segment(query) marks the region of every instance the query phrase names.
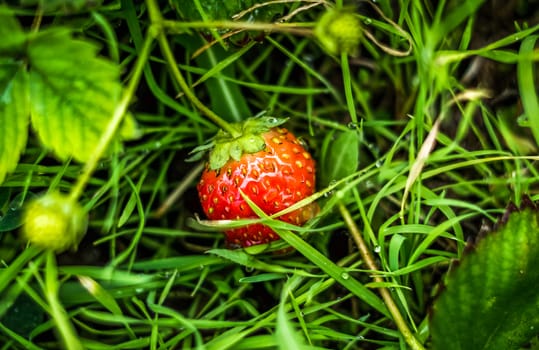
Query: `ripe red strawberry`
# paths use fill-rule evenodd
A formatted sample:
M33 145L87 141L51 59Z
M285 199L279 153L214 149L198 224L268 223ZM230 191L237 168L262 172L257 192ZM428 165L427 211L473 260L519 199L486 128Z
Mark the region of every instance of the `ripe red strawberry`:
M258 218L242 197L240 190L268 215L274 214L313 194L315 190L315 163L311 156L292 133L283 128L275 127L285 121L274 118L254 118L237 127L241 130L241 136L233 137L223 132L215 138L215 146L197 187L202 207L208 218L213 220L251 218ZM261 224L252 224L225 232L227 246L232 247L243 247L270 242L280 238L271 228ZM280 220L297 225L301 225L318 213L318 205L313 203L278 218ZM238 156L236 148L243 149ZM258 147L252 147L256 142Z

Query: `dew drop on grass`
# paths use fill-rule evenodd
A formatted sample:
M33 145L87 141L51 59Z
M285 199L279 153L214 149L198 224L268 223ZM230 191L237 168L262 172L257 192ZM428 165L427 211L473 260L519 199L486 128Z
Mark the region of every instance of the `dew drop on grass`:
M324 193L324 197L329 197L334 194L335 190L330 190ZM328 187L330 187L334 186L337 182L336 180L331 180L328 185Z
M374 182L370 180L366 180L364 183L364 186L367 188L374 188L375 186Z
M368 145L367 143L367 147L373 154L373 155L377 156L380 152L380 150L377 145L373 143L369 143Z
M381 252L381 246L378 245L374 247L374 252L378 254Z
M367 25L373 24L372 23L372 19L368 18L365 18L364 20L364 24Z
M347 280L351 277L350 276L347 272L343 272L342 274L341 272L341 278L345 279L343 280Z
M272 125L277 124L279 120L277 118L273 117L270 117L266 120Z
M358 129L359 125L357 124L359 123L349 122L347 125L348 128L354 130Z

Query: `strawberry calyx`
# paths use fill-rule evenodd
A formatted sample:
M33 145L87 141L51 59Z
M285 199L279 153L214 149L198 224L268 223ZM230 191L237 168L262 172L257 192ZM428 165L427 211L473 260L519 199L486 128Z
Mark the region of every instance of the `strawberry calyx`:
M244 153L255 153L265 148L266 144L262 134L286 122L288 118L279 118L267 116L262 116L248 119L239 123L230 124L229 130L227 131L221 129L209 142L194 149L191 153L196 154L190 160L198 159L207 151L209 151L209 168L213 170L217 170L223 167L230 159L239 160Z

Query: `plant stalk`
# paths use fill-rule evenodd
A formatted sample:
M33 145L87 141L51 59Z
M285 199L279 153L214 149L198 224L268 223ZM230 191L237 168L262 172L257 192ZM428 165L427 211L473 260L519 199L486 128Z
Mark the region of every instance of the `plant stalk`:
M51 311L51 316L56 325L63 342L66 349L73 350L82 350L84 348L66 311L62 305L58 297L59 284L58 279L58 274L56 262L56 257L53 251L50 250L45 253L47 257L45 273L45 296Z
M196 107L212 121L212 122L235 138L241 136L241 132L237 130L230 124L220 117L197 98L187 83L179 69L167 39L166 34L162 29L163 23L164 21L155 0L148 0L146 1L150 18L152 25L160 28L157 34L157 40L160 46L163 55L167 63L172 74L182 89L184 94L191 102Z
M414 335L408 326L397 305L391 295L388 289L384 287L380 287L378 290L394 320L397 327L403 336L407 344L414 350L426 350ZM339 209L344 220L358 248L360 253L368 268L373 271L380 271L371 252L364 240L359 229L355 223L350 213L343 203L339 203ZM374 281L379 283L383 283L384 279L376 273L373 277Z
M147 34L140 53L135 65L133 74L126 89L123 94L121 99L115 110L113 115L99 141L91 157L85 164L82 174L78 179L71 191L70 196L74 202L79 198L96 167L100 159L107 149L111 141L115 135L126 112L129 104L134 95L143 72L144 67L150 54L151 49L151 45L154 39L153 32L150 27Z

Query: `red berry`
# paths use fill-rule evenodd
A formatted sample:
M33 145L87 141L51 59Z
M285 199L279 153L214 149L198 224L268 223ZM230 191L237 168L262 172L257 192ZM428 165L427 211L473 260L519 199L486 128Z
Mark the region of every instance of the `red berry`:
M209 219L213 220L249 218L258 218L242 197L240 190L268 215L276 213L313 194L315 190L315 163L311 156L292 133L283 128L272 128L260 134L265 143L264 148L254 153L244 152L238 160L230 158L220 169L213 169L208 163L197 187L203 210ZM280 238L271 228L261 224L253 224L243 227L229 230L225 232L227 245L231 247L243 247L270 242ZM315 202L278 218L277 219L297 225L301 225L318 213L318 206Z

